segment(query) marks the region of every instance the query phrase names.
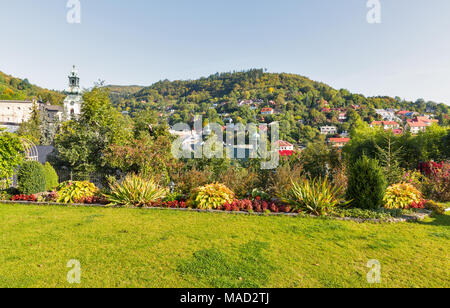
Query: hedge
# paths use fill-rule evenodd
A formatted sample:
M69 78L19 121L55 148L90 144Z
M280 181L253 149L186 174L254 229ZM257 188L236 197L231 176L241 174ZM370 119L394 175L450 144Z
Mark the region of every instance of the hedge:
M25 161L20 167L17 176L18 184L18 188L20 193L28 195L43 192L46 190L46 183L45 170L44 166L40 163L35 161Z

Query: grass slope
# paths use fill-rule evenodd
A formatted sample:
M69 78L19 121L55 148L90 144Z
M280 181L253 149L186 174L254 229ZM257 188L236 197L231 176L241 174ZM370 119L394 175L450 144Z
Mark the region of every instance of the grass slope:
M0 287L253 287L371 287L366 280L368 259L379 259L382 268L382 287L450 287L450 262L449 258L450 236L450 216L441 216L418 223L384 224L367 224L317 219L281 217L265 217L168 211L121 209L45 207L14 205L0 205ZM71 259L79 259L82 267L81 285L69 285L66 280L68 269L65 264Z

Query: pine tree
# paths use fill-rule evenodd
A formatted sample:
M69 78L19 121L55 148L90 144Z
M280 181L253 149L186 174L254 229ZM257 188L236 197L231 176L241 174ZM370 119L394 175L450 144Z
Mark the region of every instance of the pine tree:
M404 174L404 170L400 167L400 163L399 163L402 151L402 147L395 150L395 140L393 140L393 137L390 133L385 136L386 147L384 149L377 144L376 146L377 152L377 157L380 164L383 169L388 185L397 184L402 180Z
M60 123L59 119L55 117L55 119L54 120L50 119L49 114L46 112L41 112L40 117L40 124L39 128L41 133L40 140L40 144L43 145L52 145L56 134L58 129L60 125Z

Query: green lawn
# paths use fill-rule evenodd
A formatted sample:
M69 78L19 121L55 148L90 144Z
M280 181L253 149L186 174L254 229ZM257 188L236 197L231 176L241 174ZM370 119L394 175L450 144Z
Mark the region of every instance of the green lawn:
M450 261L449 257L450 237L450 216L440 216L417 223L383 224L359 223L307 218L249 216L171 211L123 209L44 207L16 205L0 205L0 287L227 287L373 287L367 283L367 262L371 259L380 260L382 267L382 283L375 286L388 287L450 287ZM69 285L66 280L68 269L66 265L71 258L81 261L82 276L80 285Z

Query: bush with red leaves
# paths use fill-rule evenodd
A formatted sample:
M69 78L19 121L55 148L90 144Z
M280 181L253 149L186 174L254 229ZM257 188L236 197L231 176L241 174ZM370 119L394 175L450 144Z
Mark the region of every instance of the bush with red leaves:
M262 213L266 212L279 213L290 213L291 209L288 207L283 205L279 205L273 202L269 203L270 202L263 201L259 198L255 198L254 201L246 199L242 200L236 200L230 204L226 204L219 209L223 211L246 212L251 212Z
M450 164L444 162L440 163L430 162L420 164L419 168L426 176L426 177L422 184L422 188L423 192L428 199L430 199L442 202L450 202Z
M84 197L80 199L75 200L75 203L84 204L91 204L89 205L96 204L105 205L109 204L109 202L106 197L102 196L95 196L91 197Z
M150 204L150 207L159 208L170 208L175 209L180 208L182 209L187 208L187 205L185 201L177 201L179 200L171 201L166 201L168 202L162 201L161 200Z
M16 195L11 198L12 201L19 201L36 202L37 200L37 196L33 194L34 195L26 195L20 194L22 195Z
M421 200L421 201L417 203L414 200L410 207L412 209L424 209L425 207L425 205L427 201L425 200Z

